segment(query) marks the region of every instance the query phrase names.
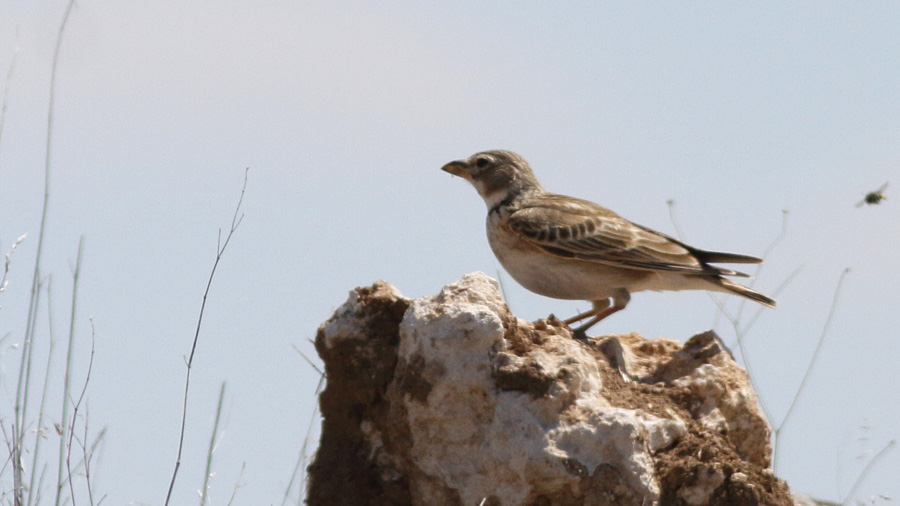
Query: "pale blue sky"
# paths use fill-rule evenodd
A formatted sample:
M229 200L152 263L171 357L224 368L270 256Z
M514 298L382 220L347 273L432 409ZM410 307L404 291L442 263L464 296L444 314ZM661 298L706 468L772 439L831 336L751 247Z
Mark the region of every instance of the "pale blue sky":
M795 491L837 500L864 464L856 456L900 437L900 270L896 265L900 212L893 194L900 184L900 4L816 2L669 2L554 5L548 2L367 3L301 2L123 2L79 0L68 23L59 64L48 230L43 272L53 273L55 330L62 339L78 237L87 237L77 323L80 363L85 364L91 316L97 329L97 353L89 392L91 427L110 427L94 483L111 504L162 504L175 459L184 368L202 292L215 253L217 228L228 226L246 166L250 168L244 218L215 280L195 363L184 464L175 492L178 505L195 501L219 383L228 380L225 432L216 455L211 504L226 504L243 462L247 464L235 504L279 504L312 412L317 375L291 347L315 355L308 340L352 288L385 278L409 297L429 295L470 271L499 272L483 233L484 205L471 186L438 170L444 163L484 149L509 148L527 157L547 189L596 201L643 225L675 234L666 203L671 198L686 240L698 247L758 255L780 233L783 209L790 210L786 237L769 256L755 286L770 293L798 267L803 269L754 326L746 341L761 394L778 419L783 416L819 336L841 271L850 266L825 348L791 424L784 430L780 473ZM14 255L9 287L0 297L0 336L10 333L0 354L0 414L8 425L18 353L9 346L21 340L40 215L49 77L56 34L65 2L0 2L0 80L19 45L0 148L0 247L4 253L20 234L30 234ZM594 329L603 333L630 332L684 339L713 325L716 308L704 293L637 293L628 308ZM528 292L502 274L511 309L524 319L573 314L587 303L551 300ZM856 497L900 496L900 452L894 450L873 472ZM888 200L875 207L853 208L862 195L889 180ZM855 440L861 425L869 426L866 444ZM720 322L718 329L729 344L734 334ZM39 334L47 340L46 317Z

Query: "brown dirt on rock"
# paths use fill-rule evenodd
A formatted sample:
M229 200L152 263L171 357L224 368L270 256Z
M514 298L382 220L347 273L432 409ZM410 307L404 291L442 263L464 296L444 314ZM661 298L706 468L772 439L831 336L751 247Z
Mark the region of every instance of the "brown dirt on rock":
M316 348L326 367L327 387L319 397L323 421L321 438L315 461L308 467L309 481L307 503L312 506L409 505L411 501L407 479L401 475L392 480L383 480L382 469L369 459L371 451L361 429L364 415L369 417L384 412L387 407L383 400L383 394L392 378L397 359L398 329L404 313L411 303L408 299L395 297L381 281L370 287L355 289L361 303L360 317L364 318L366 323L358 327L362 335L339 340L333 347L327 348L321 328L316 337Z
M425 403L433 386L425 380L427 368L437 366L415 356L398 364L399 325L411 301L397 296L386 283L379 282L370 287L357 289L356 315L359 335L342 337L327 345L322 328L316 337L316 348L326 365L327 387L320 398L323 421L321 441L314 463L310 465L307 503L312 506L411 505L417 490L410 490L411 483L430 483L432 505L460 504L459 494L436 482L434 476L421 476L410 456L411 438L403 398ZM736 445L746 444L747 440L735 442L735 434L743 436L736 428L729 434L707 428L700 418L704 393L687 381L672 382L686 378L703 365L733 367L726 351L712 333L703 333L683 344L667 339L645 340L636 334L614 336L582 343L597 362L602 378L604 397L612 406L643 411L663 419L678 418L686 423L687 433L653 455L661 492L660 505L680 506L703 501L712 506L794 505L787 486L767 468L768 457L742 457ZM497 389L523 392L535 398L546 396L555 381L533 357L558 336L570 337L568 327L553 317L530 324L521 323L508 312L503 317L508 355L494 363L492 374ZM581 480L578 487L564 487L550 496L536 492L526 503L533 506L606 505L640 505L644 500L617 468L603 463L592 472L572 459L570 472ZM740 376L724 375L722 389L740 388ZM766 424L751 426L767 442ZM500 506L496 497L488 497L486 504ZM742 406L716 406L725 409L747 409Z
M615 406L641 410L662 418L671 418L673 413L688 423L688 432L672 446L657 453L656 465L661 487L661 504L676 506L689 504L681 497L701 480L711 465L724 478L710 496L709 506L756 506L760 505L793 506L794 502L787 486L768 469L744 460L737 452L733 444L722 434L709 430L692 417L691 408L696 399L688 389L657 383L658 376L680 377L707 363L724 350L717 349L709 332L692 337L682 349L673 353L672 342L667 340L645 341L632 349L650 355L677 357L661 364L660 370L642 382L626 381L595 343L587 344L600 364L606 398Z

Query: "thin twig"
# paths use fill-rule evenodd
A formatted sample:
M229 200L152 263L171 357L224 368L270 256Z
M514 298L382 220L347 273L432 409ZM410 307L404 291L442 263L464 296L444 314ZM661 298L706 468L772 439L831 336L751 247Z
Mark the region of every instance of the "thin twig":
M847 496L842 500L842 505L846 505L850 499L854 497L859 487L867 476L870 471L877 462L879 460L895 445L896 440L891 440L884 448L874 455L861 472Z
M168 506L181 463L186 424L191 368L198 341L207 299L219 263L235 231L243 219L243 215L238 216L245 193L247 184L249 167L245 171L244 180L239 200L235 210L230 229L226 236L224 243L221 242L221 229L219 233L219 239L217 245L217 252L203 296L190 354L186 362L186 373L182 412L182 416L177 456L174 469L164 504Z
M745 350L743 337L739 329L739 320L731 315L726 309L723 302L721 302L712 297L711 293L707 292L710 296L721 312L732 325L737 336L736 340L743 364L753 391L760 392L754 378L753 367L746 349ZM770 412L763 396L757 395L758 401L763 413L767 420L773 420Z
M786 210L782 210L782 218L781 229L778 235L773 240L764 250L760 257L764 260L767 259L770 254L778 244L780 244L786 235L787 231L787 223L790 211ZM759 278L759 274L763 267L762 263L756 265L756 268L748 284L748 287L753 288ZM737 319L740 320L748 299L742 298L739 304L737 314Z
M738 303L737 313L733 314L725 308L725 301L716 299L711 292L706 292L718 309L713 324L713 328L717 327L720 316L724 316L734 329L736 343L740 352L743 364L747 372L753 390L759 392L758 388L754 379L753 368L748 354L744 344L745 337L766 308L760 307L742 328L740 324L743 317L743 311L748 299L742 297ZM782 226L780 232L763 251L761 257L764 261L771 252L785 237L787 229L787 218L790 213L786 210L782 210ZM794 279L801 269L797 267L776 289L772 295L777 296ZM766 418L771 421L773 418L764 398L760 395L757 400ZM762 268L762 262L756 268L748 287L753 287ZM674 222L675 218L672 208L672 203L670 200L670 208L671 218Z
M745 338L750 329L755 322L767 308L761 306L742 329L740 326L740 320L737 318L732 318L721 303L715 301L721 311L733 326L736 337L736 343L740 352L742 361L753 390L760 393L760 391L754 380L755 376L749 355L744 345ZM799 273L803 267L797 267L772 293L772 297L777 297ZM772 421L774 420L763 396L759 394L758 401L760 406L767 420Z
M756 321L767 308L761 305L740 331L737 336L737 340L742 340L746 335ZM801 265L791 272L771 294L773 298L778 297L781 292L787 287L802 270L803 266Z
M850 268L845 268L841 274L834 292L832 303L816 347L803 377L792 401L783 419L773 431L774 438L774 457L773 470L777 470L779 455L779 437L782 430L788 422L799 399L805 388L806 384L815 365L823 345L833 317L836 311L839 296L846 274L850 272Z
M211 475L212 462L215 448L219 424L221 417L222 410L226 386L226 382L223 381L221 385L214 422L207 454L206 466L205 470L203 486L201 490L200 506L205 506L208 498L209 482Z
M68 431L68 440L66 450L66 466L71 497L72 505L75 506L76 497L72 478L71 459L71 453L75 431L75 427L79 410L81 406L89 384L92 368L95 350L95 343L92 319L91 322L92 327L91 346L91 352L86 375L81 392L77 400L73 404L73 412ZM85 465L86 476L88 475L89 463L85 457L84 465ZM90 491L90 483L88 482L89 497L91 496ZM87 425L87 419L85 416L85 428ZM92 497L90 498L91 505L93 503ZM82 442L82 447L86 444Z
M81 443L85 474L85 481L88 494L89 504L95 506L93 495L90 476L90 465L94 450L88 451L84 442L88 440L89 415L88 404L85 402L84 431L83 442ZM83 398L87 389L91 374L95 345L95 331L93 319L90 317L91 331L91 355L83 389L78 402L81 403L81 398ZM73 415L73 433L74 431L74 413Z
M730 322L735 329L736 338L739 343L766 308L760 307L743 329L739 328L739 323L742 318L743 311L749 299L743 298L739 298L737 312L733 315L724 309L724 303L720 303L716 301L711 292L706 292L709 296L719 308L720 312L717 313L713 323L713 329L718 325L718 320L720 316L725 316ZM786 235L787 229L787 219L789 215L789 210L783 210L781 229L779 233L769 244L764 250L760 257L761 259L766 260L775 247L783 240ZM759 278L759 275L763 267L763 263L757 264L749 282L748 287L753 288ZM799 270L799 268L789 275L772 295L776 297L779 291L784 289L787 285L792 280Z
M46 462L42 465L40 476L38 480L37 487L34 491L35 496L35 500L34 504L40 504L42 497L41 491L43 490L43 486L46 475L48 469L48 465Z
M242 465L238 478L233 489L232 494L226 506L231 506L236 496L237 490L243 486L241 483L246 466L246 461Z
M300 354L303 359L318 373L322 376L326 375L322 370L313 363L311 359L306 356L298 346L292 344L292 346L298 354Z
M74 352L75 318L77 303L77 291L81 265L84 241L84 235L80 239L73 280L73 287L70 318L70 322L64 379L63 401L60 432L61 436L59 451L56 503L58 505L60 500L63 486L63 469L67 462L66 436L68 432L68 410L69 402L72 364Z
M315 419L318 414L318 403L315 403L313 412L310 419L306 434L299 453L298 458L285 491L281 506L285 506L289 497L295 481L307 459L307 452L309 443L311 439L311 434ZM315 396L318 397L325 382L326 378L325 373L322 372L315 391Z
M0 469L0 477L5 471L7 466L13 462L14 453L14 449L13 442L6 430L5 426L0 419L0 432L2 432L3 438L8 450L8 456L3 465ZM11 428L14 429L14 424L11 424Z
M82 458L84 463L85 481L90 506L94 506L94 502L91 483L90 480L90 464L92 457L91 453L87 450L86 441L88 440L89 426L89 422L90 418L89 413L89 403L85 403L83 430L83 438L79 441L82 451Z
M683 240L684 236L681 228L677 220L674 210L676 204L674 199L670 199L666 201L669 211L670 220L674 227L677 235L680 240Z
M509 300L506 293L505 288L502 277L501 272L498 268L497 271L497 279L498 283L504 303L509 305Z
M103 442L108 429L109 428L105 427L101 429L94 441L89 448L88 455L93 455L96 451L98 446ZM72 469L72 474L77 475L84 466L85 464L83 455ZM68 485L68 477L65 477L64 480L63 485L66 486Z

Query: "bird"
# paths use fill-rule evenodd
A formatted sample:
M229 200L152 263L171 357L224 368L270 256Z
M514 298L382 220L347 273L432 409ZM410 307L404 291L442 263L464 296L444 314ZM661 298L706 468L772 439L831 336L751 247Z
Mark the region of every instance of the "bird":
M456 160L443 165L442 170L466 180L473 185L488 208L486 224L488 241L493 252L506 271L521 285L532 292L556 299L590 301L591 309L563 321L567 326L587 320L572 331L576 337L586 338L586 331L601 320L625 308L635 291L706 290L739 295L774 309L776 301L764 294L730 280L725 276L750 277L743 273L711 265L717 263L757 264L763 261L753 256L701 250L672 237L629 221L612 211L590 201L549 192L543 188L527 161L516 153L505 150L491 150L477 153L464 160Z

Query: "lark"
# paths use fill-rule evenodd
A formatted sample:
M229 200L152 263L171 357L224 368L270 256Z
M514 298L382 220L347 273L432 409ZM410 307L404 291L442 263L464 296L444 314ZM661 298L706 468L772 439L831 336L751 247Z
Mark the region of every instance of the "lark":
M543 188L525 159L510 151L494 150L477 153L465 160L453 161L443 166L442 170L463 178L474 186L487 205L487 234L489 243L497 259L515 280L530 291L552 298L590 301L592 309L564 321L567 325L588 320L574 330L576 336L585 337L589 328L610 315L625 308L632 293L647 290L707 290L740 295L769 307L775 307L775 300L759 292L730 280L725 277L750 277L743 273L711 265L717 263L758 264L762 259L750 256L697 249L669 236L629 221L610 210L588 201L548 192Z

